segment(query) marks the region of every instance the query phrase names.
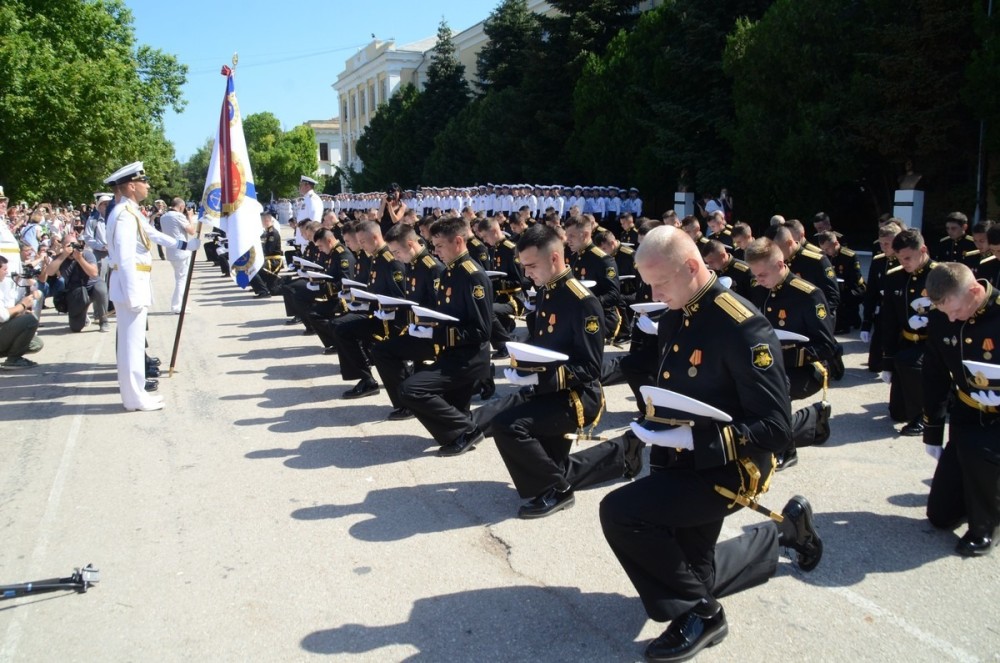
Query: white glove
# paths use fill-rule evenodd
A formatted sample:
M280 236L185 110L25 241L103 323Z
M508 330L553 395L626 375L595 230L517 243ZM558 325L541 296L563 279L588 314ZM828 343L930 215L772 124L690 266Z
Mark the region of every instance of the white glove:
M925 316L915 315L908 318L908 323L911 329L917 330L927 326L928 324L928 318Z
M358 312L365 311L369 310L369 306L367 303L359 302L350 302L347 306L350 311L354 312Z
M408 334L414 338L432 339L433 335L433 328L429 327L419 326L412 323L408 326Z
M526 299L524 303L525 309L528 311L534 312L536 309L535 305L533 303L530 299Z
M982 405L995 407L1000 406L1000 395L991 390L989 391L981 391L970 394L971 398Z
M200 248L201 244L200 238L196 237L189 240L178 240L176 248L181 250L196 251Z
M719 278L720 284L727 289L731 288L732 284L732 278L727 276L723 276Z
M640 316L636 323L639 330L646 334L653 335L658 335L658 323L653 321L646 315L640 315Z
M860 340L864 343L868 344L871 340L871 333L867 331L860 331Z
M918 311L925 310L931 308L932 304L931 300L927 297L920 297L913 300L910 305L913 310Z
M505 368L504 373L505 377L513 384L520 386L533 386L538 385L539 382L537 373L532 373L527 376L522 376L517 373L516 369L510 368Z
M349 293L341 292L338 296L340 300L341 300L347 304L351 304L351 294Z
M891 384L892 378L892 371L881 371L880 377L883 382L887 384Z
M929 445L925 444L925 449L926 453L936 461L940 459L943 452L943 447L934 445Z
M641 440L648 444L670 448L692 450L693 448L693 434L691 428L686 426L659 431L651 431L642 427L636 422L632 422L630 426L635 435Z
M374 316L379 319L385 321L390 321L395 319L395 311L387 311L379 309L374 312Z
M313 291L318 291L320 290L320 286L318 284L308 283L307 282L306 286L308 290Z

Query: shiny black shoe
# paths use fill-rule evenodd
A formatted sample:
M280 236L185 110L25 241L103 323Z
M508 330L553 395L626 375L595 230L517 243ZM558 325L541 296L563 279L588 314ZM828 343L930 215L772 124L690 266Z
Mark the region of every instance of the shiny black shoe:
M910 436L915 437L924 435L925 426L921 419L917 419L908 423L900 429L899 433L903 436Z
M656 638L647 647L644 654L646 661L665 662L685 661L693 657L704 648L718 645L728 635L728 626L723 609L721 607L715 616L708 618L697 615L693 610L673 620L663 634Z
M272 293L266 290L258 291L255 295L256 298L268 298L272 296Z
M400 407L391 411L387 418L388 421L401 421L411 419L415 416L408 408Z
M781 471L790 468L798 463L797 450L793 449L790 449L776 456L776 470Z
M150 365L159 367L161 364L160 358L156 357L147 356L145 357L145 361L148 367Z
M472 431L466 432L454 441L439 448L438 455L444 457L460 456L470 450L474 449L476 445L484 441L485 437L481 430L476 426Z
M147 392L154 392L158 390L158 380L152 379L145 380L144 390Z
M336 346L328 346L324 348L323 353L325 355L335 355L337 354L337 350Z
M480 400L485 401L490 399L496 392L495 380L491 377L480 384L480 393L479 391Z
M502 346L496 351L492 354L492 359L506 359L510 356L508 351L505 345Z
M823 445L829 438L831 433L830 422L831 413L832 413L831 405L827 401L822 401L811 406L817 409L817 420L813 444L816 445Z
M299 324L302 322L300 318L296 316L293 317L288 319L285 323L287 325L292 325Z
M624 434L624 472L623 476L628 479L632 479L638 477L641 473L643 469L643 452L645 445L633 432L629 431Z
M993 536L980 533L976 533L971 530L963 535L956 546L956 551L960 556L967 557L978 557L985 556L991 553L997 542Z
M816 567L822 558L823 550L823 544L813 524L813 517L811 505L804 496L793 496L786 505L782 512L786 522L781 524L782 535L778 544L796 550L798 566L804 571L811 571Z
M563 509L571 507L575 504L575 497L571 490L560 492L553 488L521 506L518 511L518 517L524 519L533 519L545 517Z
M343 394L342 399L356 399L378 394L380 390L378 383L373 380L367 380L363 379L354 387Z
M160 377L161 373L160 369L154 365L147 365L145 371L145 378L149 379L152 378L156 378Z

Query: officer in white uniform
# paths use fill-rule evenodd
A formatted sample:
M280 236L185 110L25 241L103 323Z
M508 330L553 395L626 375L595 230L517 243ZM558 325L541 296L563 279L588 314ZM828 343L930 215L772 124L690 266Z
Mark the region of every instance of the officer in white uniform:
M300 178L299 191L302 198L298 206L296 213L297 226L295 236L295 241L301 248L309 243L301 234L301 225L303 221L309 220L321 222L323 214L323 204L321 198L315 191L316 180L303 174Z
M149 187L148 178L144 175L143 162L134 162L114 173L106 180L117 187L119 202L114 206L107 223L109 262L112 268L109 296L114 303L117 316L117 358L118 378L123 406L130 411L146 411L163 409L163 401L145 392L145 337L147 314L151 301L150 275L152 267L151 248L153 243L169 248L196 251L201 242L197 237L189 241L177 240L154 229L137 204L148 196Z

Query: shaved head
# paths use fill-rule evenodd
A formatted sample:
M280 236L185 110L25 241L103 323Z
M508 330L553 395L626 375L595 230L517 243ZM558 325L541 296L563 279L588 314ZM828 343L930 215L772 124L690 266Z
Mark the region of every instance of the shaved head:
M635 263L644 281L652 287L654 299L667 304L672 309L679 309L686 305L714 277L705 264L693 239L682 230L672 226L662 226L653 229L646 235L636 253Z

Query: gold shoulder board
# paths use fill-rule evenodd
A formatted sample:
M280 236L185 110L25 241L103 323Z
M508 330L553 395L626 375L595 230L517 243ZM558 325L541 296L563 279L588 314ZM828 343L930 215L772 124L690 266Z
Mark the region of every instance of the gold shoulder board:
M734 262L733 267L739 271L744 272L749 271L749 267L747 264L740 262Z
M509 249L516 249L516 244L508 239L504 239L506 240L503 240L503 246Z
M841 249L841 254L842 254L848 257L854 257L856 256L856 252L849 248L845 248L847 247Z
M876 255L872 258L872 260L876 260L885 259L886 257L885 253L881 253Z
M468 273L472 274L479 271L475 261L470 259L463 262L462 265Z
M425 255L422 259L423 264L428 268L432 268L435 266L435 262L433 258L429 255Z
M602 258L606 256L607 254L597 246L592 246L590 250L595 255Z
M387 251L383 253L382 252L382 256L385 261L389 263L393 262L395 259L393 255L389 252Z
M796 277L791 280L789 284L790 286L800 290L807 293L811 293L816 290L816 286L800 278Z
M722 293L713 300L721 309L739 324L753 317L753 313L741 303L730 293Z
M635 253L635 251L633 248L625 246L620 246L620 247L619 251L627 255L631 255Z
M801 254L809 258L816 260L821 260L823 256L822 254L816 252L809 249L802 249Z
M567 280L567 287L581 300L591 295L590 291L581 283L576 278L571 278Z
M903 266L902 265L898 265L898 266L892 268L888 270L887 270L886 274L893 274L898 272L902 270Z

